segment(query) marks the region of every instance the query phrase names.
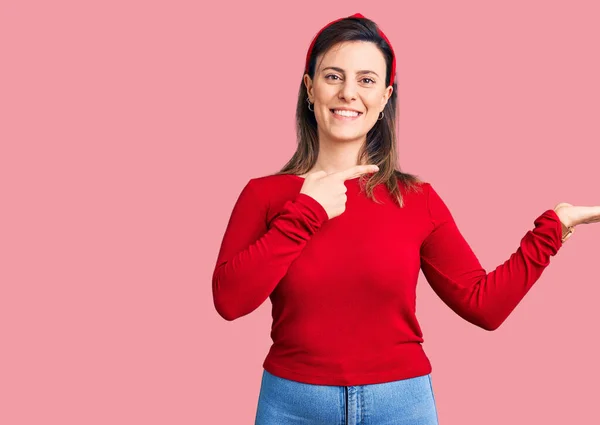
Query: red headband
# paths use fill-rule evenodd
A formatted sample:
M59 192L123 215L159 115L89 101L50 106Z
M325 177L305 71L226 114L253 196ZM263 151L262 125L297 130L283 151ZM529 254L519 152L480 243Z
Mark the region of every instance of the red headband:
M308 73L309 63L310 56L316 41L319 36L323 31L325 29L331 25L342 20L347 18L340 18L331 22L321 29L313 39L309 48L306 56L305 73ZM391 70L390 81L389 85L393 85L395 75L396 71L396 61L394 52L392 46L390 42L384 33L379 28L378 31L379 35L388 43L392 54L392 63ZM362 14L357 13L348 17L349 18L365 18Z

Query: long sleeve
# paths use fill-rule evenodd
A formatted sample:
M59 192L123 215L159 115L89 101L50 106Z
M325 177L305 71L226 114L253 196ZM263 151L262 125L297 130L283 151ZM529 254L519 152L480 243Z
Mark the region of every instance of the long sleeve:
M561 246L562 225L554 210L550 209L541 214L534 222L535 228L527 232L520 242L518 249L501 265L489 273L484 270L470 247L461 234L448 208L430 184L427 183L427 205L433 228L421 246L421 268L428 282L436 294L455 312L467 321L487 330L497 329L506 319L541 275L550 262L550 257L555 255Z
M265 191L255 187L257 181L253 178L244 187L235 204L225 231L212 279L212 287L214 304L217 311L223 318L230 321L252 312L266 300L286 273L290 265L300 254L307 242L328 218L327 212L318 201L306 194L298 193L293 200L286 201L281 210L271 221L267 219L269 203L260 197Z

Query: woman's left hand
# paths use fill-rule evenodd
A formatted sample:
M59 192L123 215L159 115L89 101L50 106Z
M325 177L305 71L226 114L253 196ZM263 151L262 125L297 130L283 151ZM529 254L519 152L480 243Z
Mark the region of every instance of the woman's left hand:
M600 222L600 206L596 206L592 207L588 206L574 206L568 203L560 203L553 207L563 226L563 242L567 240L575 230L574 227L580 224L587 224L596 222Z

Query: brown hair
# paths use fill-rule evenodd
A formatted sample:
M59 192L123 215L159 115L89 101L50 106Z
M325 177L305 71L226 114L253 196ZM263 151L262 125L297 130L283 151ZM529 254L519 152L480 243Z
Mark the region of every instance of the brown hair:
M379 171L371 174L365 174L360 177L361 183L366 182L365 188L367 196L377 202L373 193L374 187L381 183L385 184L392 196L401 208L405 205L398 186L400 182L407 190L422 191L419 183L423 183L417 175L401 172L397 166L396 128L397 94L397 85L394 81L392 94L385 107L383 119L379 120L367 134L366 144L362 146L358 156L359 163L374 164L379 167ZM310 77L314 78L316 59L338 43L352 41L364 41L374 43L384 55L387 69L385 86L389 85L393 52L387 42L379 35L377 25L369 19L349 17L334 23L323 30L315 42L310 58L308 73ZM296 113L297 148L292 157L277 174L292 174L299 175L308 172L316 163L319 147L317 123L313 112L308 110L306 86L302 80L299 90Z

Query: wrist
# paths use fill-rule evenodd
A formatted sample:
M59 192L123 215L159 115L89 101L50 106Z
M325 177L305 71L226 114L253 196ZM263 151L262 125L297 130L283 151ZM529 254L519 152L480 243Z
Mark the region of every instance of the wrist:
M568 238L573 233L574 227L567 227L561 220L561 226L562 230L561 241L562 242L564 243Z

